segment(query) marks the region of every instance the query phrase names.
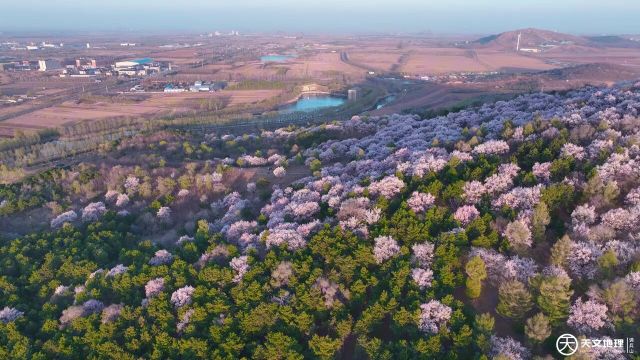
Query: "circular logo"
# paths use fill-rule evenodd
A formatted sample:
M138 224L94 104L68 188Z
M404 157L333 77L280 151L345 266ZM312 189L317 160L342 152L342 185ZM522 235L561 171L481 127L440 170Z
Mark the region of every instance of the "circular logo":
M573 355L578 349L578 339L574 336L570 334L563 334L557 338L556 345L557 350L561 355L568 356Z

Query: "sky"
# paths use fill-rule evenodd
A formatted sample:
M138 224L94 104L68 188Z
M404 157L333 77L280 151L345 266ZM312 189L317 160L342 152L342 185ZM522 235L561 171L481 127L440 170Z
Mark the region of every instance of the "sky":
M449 0L443 1L421 0L308 0L111 0L98 2L82 0L7 0L0 8L0 31L88 31L201 32L237 30L243 32L326 33L413 33L454 34L488 34L528 27L533 27L570 33L591 35L604 34L640 34L640 22L636 19L640 11L640 0Z

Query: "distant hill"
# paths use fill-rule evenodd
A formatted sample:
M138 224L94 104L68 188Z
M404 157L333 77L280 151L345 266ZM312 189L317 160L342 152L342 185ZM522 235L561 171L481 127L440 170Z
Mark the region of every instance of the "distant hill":
M520 48L532 48L541 49L567 45L589 45L589 40L583 37L577 36L545 30L530 28L524 29L516 30L488 36L478 39L474 43L481 46L505 50L511 50L515 51L518 38L520 33Z
M609 35L607 36L597 36L587 37L591 44L595 46L611 47L622 48L640 48L640 41L636 41L626 38L619 36L613 36Z
M640 41L636 41L620 36L613 35L593 36L586 37L533 28L527 28L486 36L476 40L471 44L477 47L490 48L498 50L515 51L518 38L520 34L520 49L536 49L540 51L547 51L560 48L565 50L571 48L600 48L604 47L621 48L640 48Z

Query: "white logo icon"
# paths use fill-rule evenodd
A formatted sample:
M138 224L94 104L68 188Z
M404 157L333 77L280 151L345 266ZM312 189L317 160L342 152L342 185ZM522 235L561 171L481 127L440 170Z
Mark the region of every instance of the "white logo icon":
M574 336L570 334L563 334L557 338L556 345L557 350L561 355L568 356L573 355L578 349L579 344L578 339Z

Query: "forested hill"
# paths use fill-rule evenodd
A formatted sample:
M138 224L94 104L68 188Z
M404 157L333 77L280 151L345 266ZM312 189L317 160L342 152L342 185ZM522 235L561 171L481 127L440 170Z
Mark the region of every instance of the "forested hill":
M585 88L561 94L532 94L430 119L415 116L355 117L349 121L306 128L292 127L241 136L226 134L196 134L162 131L104 145L102 160L47 172L0 188L0 217L23 235L1 241L0 252L0 359L33 359L527 359L549 355L556 357L555 340L563 332L590 339L638 339L640 286L640 83L607 88ZM584 347L574 359L631 359L622 347ZM18 228L21 219L48 228L34 232Z

